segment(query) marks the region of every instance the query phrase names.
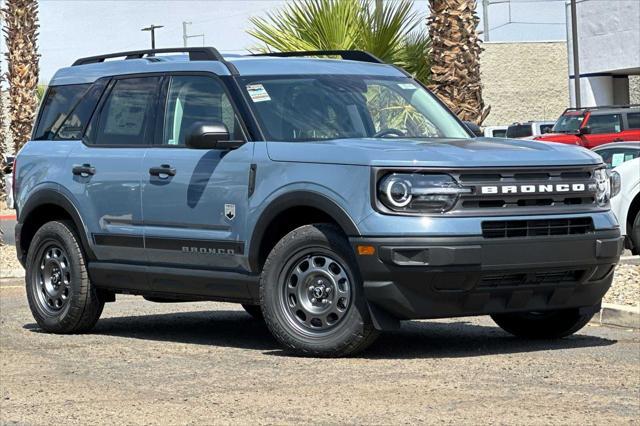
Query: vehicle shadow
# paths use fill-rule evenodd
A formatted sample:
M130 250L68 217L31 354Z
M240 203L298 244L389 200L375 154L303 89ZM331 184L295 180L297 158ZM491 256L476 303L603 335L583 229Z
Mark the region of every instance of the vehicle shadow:
M367 350L355 356L364 359L403 359L471 357L491 355L605 346L616 344L616 340L589 335L587 329L574 336L559 340L530 340L515 338L495 326L480 325L461 319L444 322L412 321L403 322L399 331L382 333L376 342ZM199 311L137 316L112 317L101 319L91 333L95 335L104 335L136 339L259 350L268 355L281 356L291 356L281 348L262 321L253 319L243 311L227 310L223 311ZM37 333L41 331L36 324L27 324L23 327Z

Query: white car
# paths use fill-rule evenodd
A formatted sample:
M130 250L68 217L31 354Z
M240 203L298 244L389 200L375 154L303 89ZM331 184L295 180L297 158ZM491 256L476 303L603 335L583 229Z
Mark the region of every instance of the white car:
M619 175L620 187L619 193L611 199L611 207L619 222L621 227L621 233L626 236L626 246L631 249L633 254L640 254L640 157L624 162L612 170L612 174L616 173ZM612 176L612 182L616 181L618 177Z
M496 126L486 126L484 129L484 136L487 137L504 138L506 137L506 133L508 126L504 125L500 125Z

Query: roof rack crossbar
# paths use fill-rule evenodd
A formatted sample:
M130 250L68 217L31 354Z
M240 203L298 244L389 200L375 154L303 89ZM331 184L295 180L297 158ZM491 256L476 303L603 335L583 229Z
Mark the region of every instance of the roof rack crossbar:
M279 52L273 52L254 54L250 56L261 56L284 57L296 57L319 56L339 56L344 60L350 60L364 62L377 63L381 64L385 62L378 58L374 55L368 52L359 50L319 50L317 51L301 51Z
M596 110L601 109L624 108L633 108L640 107L640 104L627 104L625 105L604 105L585 107L570 107L565 109L565 113L567 111Z
M100 63L104 62L106 59L124 57L125 60L132 59L139 59L147 56L151 57L159 53L188 53L190 61L218 61L225 62L223 57L214 47L185 47L181 48L166 48L142 50L120 52L102 55L81 58L75 61L72 66Z

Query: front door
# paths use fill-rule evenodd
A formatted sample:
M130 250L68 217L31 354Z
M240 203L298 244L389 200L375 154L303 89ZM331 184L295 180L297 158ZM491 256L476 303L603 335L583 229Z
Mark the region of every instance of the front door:
M234 270L242 268L242 260L246 247L245 225L248 201L248 181L253 149L253 144L248 143L235 150L201 149L190 149L185 146L185 140L195 123L225 123L232 140L246 140L233 107L221 81L213 76L195 75L174 75L167 80L164 121L156 146L147 151L143 164L142 206L145 229L145 245L149 265L203 269Z
M602 114L594 114L592 113L585 125L589 127L590 133L582 136L583 146L590 149L603 144L613 142L622 141L622 116L620 113Z
M114 79L109 85L85 135L84 143L79 143L67 160L67 166L73 175L74 184L71 188L84 221L96 256L99 261L138 263L146 261L144 250L141 201L142 165L147 145L153 142L156 101L161 77Z

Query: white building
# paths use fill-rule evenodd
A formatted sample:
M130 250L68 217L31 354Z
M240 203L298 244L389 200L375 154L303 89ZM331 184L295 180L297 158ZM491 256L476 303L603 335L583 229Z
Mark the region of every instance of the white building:
M629 75L640 75L640 0L577 0L577 22L581 103L583 106L614 105L628 104L630 100ZM575 106L575 92L570 1L567 0L567 24L570 97L572 106Z

